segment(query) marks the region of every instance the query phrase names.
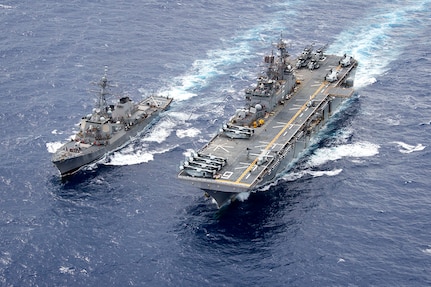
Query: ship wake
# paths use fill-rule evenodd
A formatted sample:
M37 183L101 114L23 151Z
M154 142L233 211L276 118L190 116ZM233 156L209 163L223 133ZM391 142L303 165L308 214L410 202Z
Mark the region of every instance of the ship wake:
M416 1L410 5L403 2L401 6L397 7L390 3L388 9L379 9L367 17L360 23L344 31L338 36L336 41L329 46L328 53L333 53L343 51L354 56L360 64L356 73L355 82L355 88L361 88L372 84L377 81L376 77L385 74L389 69L389 64L396 61L409 43L407 38L400 37L400 35L417 35L423 28L426 23L416 23L418 20L417 13L423 13L427 1L420 3ZM411 27L416 27L416 31Z

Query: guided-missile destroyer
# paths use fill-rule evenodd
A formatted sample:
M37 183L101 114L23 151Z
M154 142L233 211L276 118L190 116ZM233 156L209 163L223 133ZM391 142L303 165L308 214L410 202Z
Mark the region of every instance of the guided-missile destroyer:
M56 152L52 157L52 161L58 169L63 177L73 174L83 167L102 158L106 154L116 150L127 144L130 140L141 132L148 126L158 117L159 113L167 109L172 101L171 98L156 96L151 96L138 103L134 103L128 96L121 97L116 104L107 104L106 96L109 95L109 82L108 82L105 68L105 74L98 84L100 88L97 95L97 102L91 114L82 118L79 125L79 130L70 141L66 143L60 148Z
M243 192L255 191L272 180L307 148L313 135L317 133L334 113L341 103L352 96L354 92L353 87L354 75L358 62L348 55L340 56L325 54L326 46L314 49L313 45L306 46L297 59L290 63L286 43L281 39L276 45L278 53L265 56L266 74L259 77L254 88L245 90L245 106L237 111L231 119L225 123L214 137L199 150L191 152L181 164L178 178L188 182L203 190L213 198L219 207L227 204Z

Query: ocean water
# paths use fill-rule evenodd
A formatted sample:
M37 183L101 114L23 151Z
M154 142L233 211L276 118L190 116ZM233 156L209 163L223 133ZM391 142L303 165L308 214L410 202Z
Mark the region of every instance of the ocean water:
M431 286L431 281L431 155L430 134L431 1L282 1L153 1L72 0L8 1L0 1L0 119L3 124L0 132L0 286ZM352 55L360 61L355 82L357 92L317 137L313 145L296 164L259 192L245 195L222 211L199 190L176 180L178 165L187 151L201 147L242 103L244 89L252 85L262 69L261 58L281 35L288 40L290 54L295 57L309 43L328 44L328 53ZM136 100L154 93L168 95L176 99L170 108L150 130L121 150L110 155L63 182L50 160L53 152L75 132L80 118L91 111L94 101L92 83L101 77L107 65L108 75L117 85L114 98L126 94Z

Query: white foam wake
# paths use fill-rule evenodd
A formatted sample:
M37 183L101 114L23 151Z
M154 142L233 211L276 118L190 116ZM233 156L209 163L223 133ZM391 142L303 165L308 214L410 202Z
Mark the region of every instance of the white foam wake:
M279 185L278 184L279 180L287 181L291 182L299 179L307 175L311 175L313 177L318 177L327 176L329 177L336 176L342 172L342 169L325 170L317 171L309 169L305 169L298 172L289 172L282 176L278 179L275 181L260 188L259 187L259 191L268 191L271 187Z
M61 142L48 142L47 144L46 142L47 151L50 153L54 153L64 144Z
M424 150L426 146L424 146L421 144L420 143L414 146L415 145L410 145L406 143L402 142L391 142L397 144L399 147L399 151L402 153L408 154L413 152L420 151Z
M309 167L313 167L320 166L330 161L336 161L346 157L349 158L358 159L364 157L370 157L378 154L380 146L369 142L357 142L357 143L341 145L332 147L322 148L316 150L314 154L310 158L307 164Z
M8 5L3 4L0 4L0 9L12 9L16 7Z
M307 175L310 175L314 177L328 176L330 177L339 175L343 169L337 168L330 170L315 170L319 167L330 161L336 161L345 158L349 158L353 161L356 161L361 158L366 157L370 157L378 154L380 146L378 145L367 142L358 142L351 144L344 144L332 147L325 148L321 148L315 151L308 161L305 168L302 170L294 172L289 172L282 177L283 180L288 181L295 181ZM265 188L270 188L271 186Z
M197 96L201 89L208 86L216 77L227 73L227 67L243 62L256 56L254 45L258 45L263 43L267 46L268 40L264 34L267 33L272 35L274 31L282 31L285 27L285 16L292 13L293 9L289 9L279 12L277 17L272 17L271 20L247 30L241 32L236 36L229 39L220 39L222 47L207 51L205 59L196 59L185 73L174 78L172 85L157 92L163 95L172 97L177 102L183 101ZM242 78L241 68L239 71L231 76ZM294 5L294 3L287 3L284 8ZM250 73L246 72L247 76Z
M328 177L339 175L342 171L342 169L338 169L328 170L327 171L323 170L318 171L307 169L296 172L292 172L288 173L282 177L283 180L288 181L294 181L303 177L307 175L312 175L310 176L315 177L330 176Z
M56 141L58 142L49 142L45 144L48 152L50 153L54 153L66 142L62 142ZM64 132L54 129L51 133L55 135L62 135ZM74 139L75 138L75 134L71 135L68 138L69 141Z
M172 121L169 117L165 117L159 121L153 128L149 133L145 134L142 140L142 141L147 142L154 142L161 143L165 141L169 136L172 132L176 126L176 123Z
M388 65L397 59L408 43L400 35L405 35L412 34L411 30L412 25L406 25L416 21L415 14L423 10L425 3L419 3L415 0L412 4L404 3L398 7L392 5L386 9L381 9L375 10L375 13L366 18L359 25L355 25L341 33L337 38L337 41L330 45L327 53L347 53L353 55L359 62L359 66L356 73L355 82L355 87L360 88L369 85L377 81L375 77L385 73L388 69Z
M146 146L139 149L135 149L131 146L125 148L110 155L100 163L107 165L115 166L134 165L145 163L149 162L154 160L154 155L158 154L162 154L169 151L175 147L168 147L157 149L150 149Z
M50 133L55 134L62 134L64 133L55 129Z
M173 79L174 84L166 89L159 91L159 94L171 97L177 102L186 100L191 98L197 96L199 90L207 86L212 79L220 75L225 74L225 66L240 62L252 56L249 50L249 43L246 41L240 41L230 47L211 50L207 52L207 59L198 59L194 61L190 69L185 74L178 76Z
M242 202L246 201L249 197L250 196L250 192L243 192L239 193L236 197L236 199Z
M187 129L177 129L176 132L176 136L179 138L191 137L191 138L195 137L201 133L202 132L198 129L194 128L191 128Z

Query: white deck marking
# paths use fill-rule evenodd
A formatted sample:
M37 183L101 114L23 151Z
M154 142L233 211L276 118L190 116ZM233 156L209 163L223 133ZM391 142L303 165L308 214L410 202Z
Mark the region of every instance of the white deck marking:
M230 146L216 145L213 149L214 151L218 151L216 150L221 149L228 153L230 152L226 149L228 148L232 148L231 149L234 147Z
M240 162L241 166L242 164L243 166L236 167L235 170L242 169L246 169L250 164L251 163Z
M278 122L276 123L280 125L273 126L272 128L275 129L284 127L287 123L285 122Z
M232 176L233 172L227 171L226 172L225 171L221 177L223 179L228 179Z
M266 146L268 145L263 144L265 145L260 145L254 147L260 149L267 147Z

